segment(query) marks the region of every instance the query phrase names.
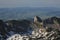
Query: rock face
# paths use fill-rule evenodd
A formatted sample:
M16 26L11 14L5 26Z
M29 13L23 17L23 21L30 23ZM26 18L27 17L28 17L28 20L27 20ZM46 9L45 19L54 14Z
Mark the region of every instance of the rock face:
M60 18L56 17L52 17L47 19L46 19L43 21L45 26L46 26L59 29L60 31Z
M39 27L43 27L43 23L40 17L36 16L34 18L34 23L37 27L41 28Z
M42 22L41 18L37 16L34 17L34 22Z
M1 20L0 21L0 40L2 39L3 40L6 39L7 27L6 29L7 25ZM3 38L4 38L5 39L3 39Z
M51 18L49 18L42 21L42 19L40 17L36 16L34 17L34 21L32 22L28 20L9 20L4 22L3 20L0 20L0 40L60 40L60 30L59 29L55 29L55 27L57 28L58 27L60 28L60 18L57 18L57 17L51 17ZM48 24L49 24L49 25ZM51 25L50 25L51 24ZM48 26L47 26L48 25ZM53 28L54 27L54 28Z
M27 20L22 20L20 21L16 20L12 20L4 22L1 20L0 21L0 31L1 37L0 35L1 39L2 40L3 40L12 35L17 34L15 33L24 34L31 33L32 29L30 26L31 22ZM30 32L29 33L29 31L30 31Z
M45 19L44 22L46 24L54 24L55 22L53 21L57 21L60 25L60 18L54 17L50 17L52 18Z
M23 20L19 21L15 20L9 20L11 21L7 21L6 24L8 25L9 31L14 31L16 33L22 33L23 34L27 32L28 34L28 30L32 30L32 28L30 26L31 22L27 20Z

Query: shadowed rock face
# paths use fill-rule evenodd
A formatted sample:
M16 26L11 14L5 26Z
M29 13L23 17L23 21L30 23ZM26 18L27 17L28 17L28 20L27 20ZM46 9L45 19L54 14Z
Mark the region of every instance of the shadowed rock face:
M60 18L54 17L49 18L44 20L44 24L54 24L54 21L57 21L60 25Z
M57 29L59 29L60 31L60 18L56 17L53 17L46 19L43 21L46 28L47 25L47 27L51 27Z
M27 20L20 20L22 21L14 20L9 20L11 21L7 21L6 24L8 25L8 29L11 31L20 32L27 32L29 28L30 29L32 28L30 26L31 22Z
M32 31L32 27L30 27L31 23L30 21L26 20L19 20L21 21L17 20L10 20L5 22L2 20L0 20L0 39L1 40L1 39L4 40L9 36L11 36L13 31L13 34L17 34L16 33L20 34L21 33L22 34L29 33L29 31ZM7 36L7 35L8 35L8 36Z
M6 37L7 31L7 26L1 19L0 22L0 40L4 40L5 40L7 36ZM3 38L4 38L5 39L3 39Z
M3 36L6 32L5 27L7 26L1 19L0 22L0 31L2 35L3 33Z

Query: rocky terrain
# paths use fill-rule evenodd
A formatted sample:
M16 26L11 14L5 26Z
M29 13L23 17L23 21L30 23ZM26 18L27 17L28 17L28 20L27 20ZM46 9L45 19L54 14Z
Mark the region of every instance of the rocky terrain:
M53 17L42 20L40 17L36 16L32 19L35 19L33 21L25 19L21 20L10 20L6 21L0 20L0 40L60 40L60 18L56 17Z

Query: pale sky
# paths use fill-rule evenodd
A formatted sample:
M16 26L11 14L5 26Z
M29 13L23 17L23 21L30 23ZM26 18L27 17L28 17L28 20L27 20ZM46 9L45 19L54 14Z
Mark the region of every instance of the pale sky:
M60 0L0 0L0 8L3 7L60 7Z

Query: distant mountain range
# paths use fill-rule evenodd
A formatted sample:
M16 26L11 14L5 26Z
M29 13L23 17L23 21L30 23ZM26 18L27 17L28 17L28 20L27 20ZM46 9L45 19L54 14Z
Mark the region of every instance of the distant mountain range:
M47 18L53 16L58 16L59 18L60 14L60 8L48 7L39 7L41 8L33 7L20 7L18 8L0 8L0 19L6 20L11 19L21 19L30 18L36 16L36 15L42 17L43 18Z

